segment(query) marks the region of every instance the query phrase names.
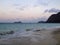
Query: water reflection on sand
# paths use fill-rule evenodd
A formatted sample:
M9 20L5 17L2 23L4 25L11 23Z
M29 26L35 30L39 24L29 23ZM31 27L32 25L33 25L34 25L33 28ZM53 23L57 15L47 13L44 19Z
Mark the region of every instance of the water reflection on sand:
M16 36L15 37L11 36L13 37L6 39L0 39L0 45L56 45L57 43L56 39L52 37L55 36L51 33L56 29L33 29L33 31L31 31L29 30L22 33L16 33Z

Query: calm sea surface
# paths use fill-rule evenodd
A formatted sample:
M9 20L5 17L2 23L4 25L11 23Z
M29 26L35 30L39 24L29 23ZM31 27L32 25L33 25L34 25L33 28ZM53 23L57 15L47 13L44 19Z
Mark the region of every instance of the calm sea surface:
M22 24L18 23L17 24L15 23L13 24L0 24L0 32L11 31L11 30L16 31L23 31L27 29L38 28L51 28L60 27L60 23L20 23Z

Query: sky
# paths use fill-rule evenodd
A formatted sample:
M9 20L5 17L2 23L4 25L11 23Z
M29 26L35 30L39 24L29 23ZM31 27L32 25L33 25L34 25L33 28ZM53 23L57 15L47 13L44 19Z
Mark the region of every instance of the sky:
M47 20L50 15L51 17L51 14L55 13L60 12L60 0L0 0L0 22L13 22L17 21L26 22L30 23L28 22L33 22L34 23L40 21L46 21Z

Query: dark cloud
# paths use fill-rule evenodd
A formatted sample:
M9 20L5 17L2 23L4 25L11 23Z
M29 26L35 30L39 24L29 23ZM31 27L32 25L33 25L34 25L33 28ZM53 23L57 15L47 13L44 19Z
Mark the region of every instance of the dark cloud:
M60 12L60 9L52 8L48 10L47 8L44 12L47 13L45 12L51 13L55 13Z

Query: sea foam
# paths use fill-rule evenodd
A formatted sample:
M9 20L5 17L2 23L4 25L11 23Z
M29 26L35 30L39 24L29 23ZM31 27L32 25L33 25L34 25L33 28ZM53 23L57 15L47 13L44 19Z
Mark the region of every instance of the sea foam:
M0 39L0 44L11 45L56 45L57 43L57 42L53 37L52 33L53 31L58 29L57 27L56 29L54 28L50 29L52 28L48 29L32 29L28 31L20 32L22 33L17 32L9 36L7 37L9 38L4 39ZM41 30L39 31L36 30Z

